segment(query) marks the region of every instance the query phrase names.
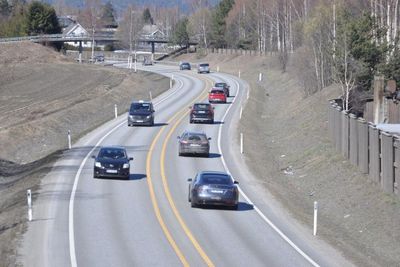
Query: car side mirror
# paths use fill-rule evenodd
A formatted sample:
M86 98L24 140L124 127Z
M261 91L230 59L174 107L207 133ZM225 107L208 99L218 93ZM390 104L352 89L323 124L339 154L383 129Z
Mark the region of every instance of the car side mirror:
M129 161L132 161L133 159L133 157L129 157Z
M209 137L208 136L208 140L211 140L213 138Z
M187 180L188 182L192 182L193 181L192 178L188 178Z
M238 181L234 181L234 184L239 184L239 182Z
M92 155L91 158L95 159L97 157L94 155Z

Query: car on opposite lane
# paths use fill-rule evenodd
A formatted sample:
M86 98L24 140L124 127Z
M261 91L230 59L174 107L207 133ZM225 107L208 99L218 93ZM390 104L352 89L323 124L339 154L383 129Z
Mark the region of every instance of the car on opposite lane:
M217 102L222 103L226 103L227 101L227 97L224 90L221 88L212 88L210 92L209 93L208 99L209 103L213 103Z
M209 157L210 147L209 139L210 140L212 139L206 135L207 134L200 132L186 131L180 136L178 136L179 148L178 156L189 155L197 155L207 157Z
M190 63L186 62L182 62L181 64L180 62L180 70L191 70L191 66Z
M208 63L201 63L199 64L198 65L198 69L197 71L199 74L204 73L210 73L210 68Z
M91 156L95 159L94 166L94 178L100 178L104 177L115 178L120 178L129 179L130 171L130 161L134 159L128 156L125 148L117 146L108 146L100 148L99 152L98 152L97 156Z
M191 108L190 106L191 111L190 112L190 123L201 122L207 122L213 124L214 122L214 107L209 103L195 103Z
M191 207L196 207L200 205L206 205L227 206L237 210L238 206L239 200L238 182L234 181L232 177L228 174L223 172L209 171L204 171L197 174L194 179L188 179L189 183L188 201L191 203Z
M131 103L128 116L128 126L139 125L144 125L153 126L154 124L154 113L155 113L152 102L140 100L141 101L135 101Z
M214 86L216 88L223 88L224 91L227 97L231 96L230 95L230 87L227 83L223 82L216 82Z

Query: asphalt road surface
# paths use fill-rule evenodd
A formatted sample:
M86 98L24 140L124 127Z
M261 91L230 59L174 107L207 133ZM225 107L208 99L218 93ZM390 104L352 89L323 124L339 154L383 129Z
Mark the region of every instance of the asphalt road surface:
M33 219L24 237L19 256L20 263L26 266L213 266L351 266L340 254L318 238L313 236L310 229L298 224L280 209L279 205L256 181L244 164L237 142L238 134L236 130L241 108L245 103L249 89L246 83L236 77L220 73L198 75L193 71L179 71L177 66L154 65L141 68L168 76L174 75L175 86L154 100L155 110L155 127L128 127L125 114L103 125L79 140L54 166L53 170L43 179L42 188L34 204ZM188 178L193 178L196 173L203 170L227 171L240 183L241 193L238 211L219 208L191 208L188 202ZM131 167L130 180L93 179L93 160L90 156L96 154L99 147L104 145L118 145L126 147L129 155L134 157ZM214 81L224 81L231 85L231 96L226 104L215 104L215 124L189 124L188 107L194 102L205 101L209 89ZM211 154L209 158L179 157L177 136L188 129L202 131L211 137ZM127 67L121 63L118 67Z

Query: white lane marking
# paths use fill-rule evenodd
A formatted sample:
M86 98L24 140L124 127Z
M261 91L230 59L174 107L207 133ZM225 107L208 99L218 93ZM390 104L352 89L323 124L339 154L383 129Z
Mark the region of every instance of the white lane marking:
M254 209L261 218L274 230L294 249L302 256L311 264L316 267L320 266L313 260L292 241L265 215L263 213L250 199L243 191L240 187L238 187L240 193L250 205L252 205ZM220 124L218 134L218 149L221 156L221 160L225 170L229 174L233 177L229 170L222 153L221 144L222 128L224 124ZM232 100L232 104L228 108L225 113L221 121L224 122L226 117L228 114L236 99L236 97ZM239 96L240 86L238 82L234 78L237 88L236 96Z
M104 139L121 126L126 123L125 119L124 121L120 123L113 128L102 137L88 153L82 161L76 174L74 180L73 188L72 189L69 204L69 242L71 267L77 267L76 251L75 247L74 230L74 204L77 187L79 181L80 175L85 164L89 157L93 152L100 144ZM179 79L179 86L175 87L176 89L172 91L162 99L158 101L154 104L156 106L163 102L169 98L174 95L174 92L183 88L183 82Z

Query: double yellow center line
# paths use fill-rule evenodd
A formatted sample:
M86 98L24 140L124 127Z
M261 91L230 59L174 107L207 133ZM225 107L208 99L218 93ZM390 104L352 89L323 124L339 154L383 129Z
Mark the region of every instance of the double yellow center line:
M182 120L187 116L189 112L185 106L183 109L179 111L166 122L169 124L176 119L176 121L167 134L162 146L160 166L162 180L164 191L170 206L175 216L183 230L195 248L206 264L208 266L214 266L213 263L204 251L191 232L182 218L174 202L170 192L165 172L165 160L167 143L175 130ZM159 139L165 128L164 126L157 134L150 146L146 161L146 173L149 190L152 203L155 214L160 225L168 241L174 250L184 267L185 266L190 266L186 258L172 236L161 214L154 189L151 173L151 158L152 158L155 146ZM192 101L192 104L199 101L207 96L207 90L206 90ZM207 80L206 82L206 89L207 89Z

